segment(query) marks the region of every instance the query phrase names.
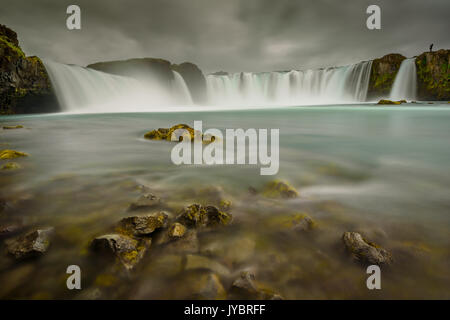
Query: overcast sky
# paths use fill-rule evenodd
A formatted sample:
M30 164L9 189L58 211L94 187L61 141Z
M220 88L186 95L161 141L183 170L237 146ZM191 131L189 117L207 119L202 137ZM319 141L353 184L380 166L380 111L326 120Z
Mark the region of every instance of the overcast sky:
M174 63L189 61L197 64L205 72L224 71L261 71L311 68L347 64L380 57L387 53L396 52L409 57L427 50L431 42L435 48L450 48L450 0L393 0L387 1L367 0L313 0L309 1L295 0L105 0L79 0L75 1L57 0L0 0L0 23L8 26L18 33L20 43L26 54L68 63L86 65L94 62L141 57L154 57L167 59ZM66 9L71 3L81 6L82 30L69 31L66 27ZM367 30L366 25L366 9L369 4L378 4L381 8L382 30Z

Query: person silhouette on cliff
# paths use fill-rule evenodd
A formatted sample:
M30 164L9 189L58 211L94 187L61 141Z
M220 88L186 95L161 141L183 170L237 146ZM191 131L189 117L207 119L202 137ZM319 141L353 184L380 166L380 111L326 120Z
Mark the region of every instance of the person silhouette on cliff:
M433 44L431 44L430 47L430 52L432 52Z

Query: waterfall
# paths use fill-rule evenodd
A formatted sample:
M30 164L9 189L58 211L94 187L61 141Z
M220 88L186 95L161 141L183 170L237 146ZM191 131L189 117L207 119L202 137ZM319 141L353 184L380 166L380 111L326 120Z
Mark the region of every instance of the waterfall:
M415 58L409 58L402 61L398 72L395 78L394 83L391 90L390 97L391 100L399 100L403 99L408 100L416 100L417 82L417 76L416 71Z
M181 103L188 104L192 104L192 98L189 90L183 78L178 72L174 71L172 71L174 75L174 81L172 82L172 86L174 94L177 95L178 98Z
M227 75L207 75L207 85L208 97L211 104L216 105L291 105L337 103L352 102L362 102L366 99L372 65L372 61L366 61L354 65L302 71L295 70L280 72L270 72L256 73L244 72Z
M190 93L181 75L173 71L174 79L169 87L164 86L155 79L149 77L147 81L142 81L127 77L113 75L95 70L74 65L69 65L48 61L43 61L56 95L63 111L76 112L111 112L134 111L151 111L153 106L167 106L192 104Z

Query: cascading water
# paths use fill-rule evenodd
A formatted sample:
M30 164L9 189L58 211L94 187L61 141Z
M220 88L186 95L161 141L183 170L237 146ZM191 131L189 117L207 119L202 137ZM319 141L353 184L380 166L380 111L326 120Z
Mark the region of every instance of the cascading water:
M417 84L417 78L416 69L415 58L409 58L402 61L398 72L395 78L394 83L391 90L390 97L391 100L399 100L403 99L408 100L416 100Z
M190 93L181 75L174 71L174 79L169 87L163 86L154 79L149 78L145 83L132 78L113 75L91 69L73 65L67 65L49 61L44 61L45 67L48 73L55 92L63 111L74 112L109 112L132 111L151 111L153 107L157 106L180 105L187 105L192 104Z
M294 70L287 72L275 72L253 73L245 72L228 75L207 75L207 90L210 103L216 105L291 105L354 102L364 102L366 98L372 64L372 60L347 66L313 70L300 71Z

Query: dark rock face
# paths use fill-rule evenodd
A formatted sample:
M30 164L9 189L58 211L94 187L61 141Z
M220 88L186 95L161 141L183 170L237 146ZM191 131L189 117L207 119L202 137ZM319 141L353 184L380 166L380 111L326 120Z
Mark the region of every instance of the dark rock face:
M402 61L407 58L400 54L389 54L377 59L373 60L371 73L368 90L367 97L368 100L372 100L381 97L385 97L389 96L396 75L400 67Z
M201 70L194 64L187 62L177 65L172 65L172 70L176 71L182 76L188 87L191 94L192 98L195 103L201 103L206 101L206 80Z
M171 82L174 78L171 67L171 63L168 61L163 59L149 58L142 58L138 59L133 59L117 61L100 62L88 65L87 67L100 71L116 75L132 77L139 80L148 81L149 77L169 87Z
M0 114L38 113L47 112L55 112L59 110L59 106L56 98L52 91L51 84L43 64L41 60L37 57L26 57L19 45L17 38L17 34L12 30L3 25L0 25Z
M416 63L418 87L418 100L450 100L450 50L446 50L442 49L434 52L424 52L416 58Z
M211 75L220 76L225 75L229 75L229 73L224 71L216 71L218 72L211 73Z

